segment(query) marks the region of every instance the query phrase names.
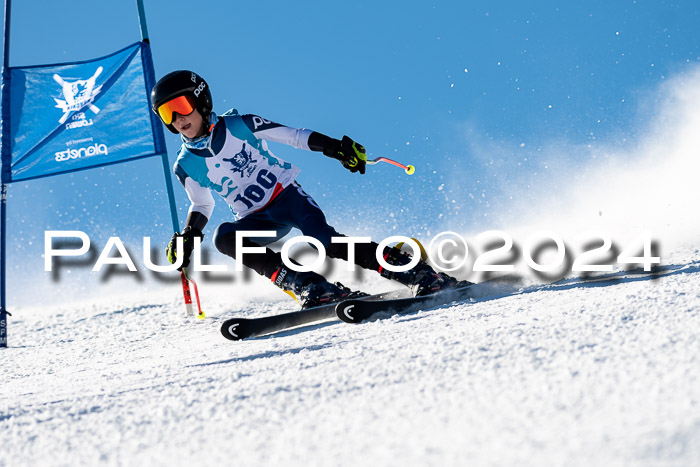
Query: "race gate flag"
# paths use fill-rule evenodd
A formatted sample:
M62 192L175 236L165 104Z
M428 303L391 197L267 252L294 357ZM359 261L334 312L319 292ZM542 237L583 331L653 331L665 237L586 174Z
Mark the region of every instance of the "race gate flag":
M92 60L62 64L19 67L12 67L5 71L5 86L9 85L9 92L3 92L2 183L33 179L157 155L165 153L165 145L162 132L149 104L150 78L153 74L149 45L145 42L138 42L107 56Z
M15 67L9 66L9 1L5 3L4 63L2 68L1 127L0 153L2 162L0 187L0 347L7 347L6 265L7 257L6 239L9 227L7 219L8 203L7 188L9 184L154 156L161 157L174 230L178 229L178 221L162 125L150 108L150 91L156 81L141 0L138 0L142 40L104 57L85 61L46 65Z

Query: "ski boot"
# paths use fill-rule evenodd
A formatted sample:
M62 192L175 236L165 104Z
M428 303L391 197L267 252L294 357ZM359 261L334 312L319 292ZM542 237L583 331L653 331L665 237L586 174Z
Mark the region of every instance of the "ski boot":
M437 272L430 266L426 262L421 260L417 265L408 271L400 272L394 272L383 268L379 271L382 276L389 279L394 280L408 287L416 297L432 294L448 288L458 288L473 284L465 280L460 281L442 272ZM384 251L384 258L387 263L393 266L402 266L408 264L411 260L409 255L400 251L396 248L386 248Z
M369 295L362 292L354 291L338 282L332 284L326 280L323 276L313 272L300 272L294 271L284 266L280 266L273 274L271 278L272 282L280 288L294 293L302 309L310 308Z

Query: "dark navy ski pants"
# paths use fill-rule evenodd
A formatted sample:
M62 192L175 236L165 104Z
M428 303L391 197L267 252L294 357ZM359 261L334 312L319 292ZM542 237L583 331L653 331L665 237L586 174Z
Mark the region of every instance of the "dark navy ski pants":
M294 228L299 229L304 235L316 238L323 244L329 257L347 260L347 245L331 243L331 237L342 235L327 223L324 213L313 199L303 191L299 183L293 182L265 207L237 221L223 223L215 230L214 243L217 249L226 255L236 258L235 237L237 231L249 231L253 230L276 231L276 237L244 238L242 244L245 247L266 246L282 238ZM269 278L283 264L280 253L267 248L264 254L245 254L243 258L244 265ZM355 263L362 268L379 271L379 265L375 257L376 243L372 242L368 244L356 244L355 249Z

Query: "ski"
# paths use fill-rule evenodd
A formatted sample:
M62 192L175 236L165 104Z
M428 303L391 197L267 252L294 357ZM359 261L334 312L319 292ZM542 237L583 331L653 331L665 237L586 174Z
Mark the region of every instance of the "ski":
M392 315L411 312L447 304L454 301L465 300L474 296L471 289L475 284L471 284L466 286L452 289L447 289L434 294L424 296L393 299L380 299L358 300L352 299L343 301L335 305L336 316L344 322L354 324L367 320L379 313Z
M335 309L337 302L330 304L292 312L257 318L232 318L225 321L221 327L221 333L227 339L235 341L285 330L295 327L326 320L332 319L336 319L336 313ZM375 300L395 296L396 292L390 292L368 296L353 300L361 302L368 299Z

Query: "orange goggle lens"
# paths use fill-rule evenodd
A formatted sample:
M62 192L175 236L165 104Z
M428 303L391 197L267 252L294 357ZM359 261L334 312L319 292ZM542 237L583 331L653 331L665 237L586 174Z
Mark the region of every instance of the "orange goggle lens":
M194 111L195 107L194 99L192 97L183 95L175 98L165 103L158 107L158 113L161 119L166 125L170 125L173 120L174 112L184 116L189 115Z

